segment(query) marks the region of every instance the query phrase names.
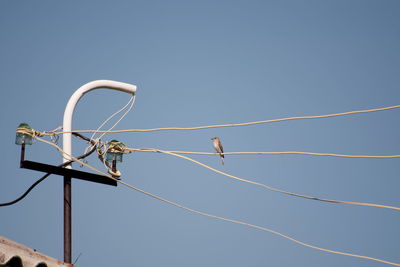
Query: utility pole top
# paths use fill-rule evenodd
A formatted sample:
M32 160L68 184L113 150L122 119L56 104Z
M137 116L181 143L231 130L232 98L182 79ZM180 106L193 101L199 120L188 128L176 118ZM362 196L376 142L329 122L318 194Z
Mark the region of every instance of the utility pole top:
M70 98L64 111L63 126L63 132L70 132L72 129L72 119L74 110L77 103L85 94L96 89L101 89L101 88L121 91L133 95L136 93L137 86L130 84L116 81L106 80L97 80L85 84L76 90ZM71 176L64 176L64 248L64 262L71 263L72 259L72 237L71 214L72 206L71 180ZM67 154L63 156L63 163L67 162L72 159L68 155L72 155L72 137L71 133L63 133L63 151ZM67 165L66 168L71 168L71 165Z

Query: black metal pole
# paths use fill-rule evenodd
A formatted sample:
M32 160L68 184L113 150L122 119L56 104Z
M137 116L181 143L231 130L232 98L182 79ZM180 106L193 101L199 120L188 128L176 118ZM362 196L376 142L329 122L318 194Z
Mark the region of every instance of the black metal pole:
M71 177L64 176L64 262L67 263L72 263L72 238L71 215L72 202L71 195Z
M114 155L114 158L112 162L112 172L116 173L117 169L116 168L116 160Z
M23 166L24 159L25 155L25 144L24 142L21 146L21 150L20 161L20 168L24 167Z

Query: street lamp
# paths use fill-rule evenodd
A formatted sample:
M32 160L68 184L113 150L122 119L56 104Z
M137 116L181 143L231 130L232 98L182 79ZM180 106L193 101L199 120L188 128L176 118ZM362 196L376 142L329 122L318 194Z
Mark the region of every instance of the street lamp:
M70 98L64 111L63 126L63 147L63 151L66 153L63 157L63 163L67 162L71 159L70 155L72 155L72 137L71 133L72 127L72 119L74 110L77 103L85 94L93 90L103 88L121 91L130 94L135 95L137 87L131 84L107 80L97 80L85 84L75 91L73 95ZM72 207L71 198L71 177L64 176L64 262L71 263L72 258L71 247L72 240L71 239L71 205ZM71 168L71 164L65 167L67 168Z

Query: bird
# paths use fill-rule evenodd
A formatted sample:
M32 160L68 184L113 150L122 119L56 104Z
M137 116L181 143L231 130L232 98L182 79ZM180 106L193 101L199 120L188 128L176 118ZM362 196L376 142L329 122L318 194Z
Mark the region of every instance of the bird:
M223 147L219 138L218 137L214 137L210 139L213 140L213 145L217 153L219 153L221 159L221 163L224 164L224 154L223 154L224 152Z

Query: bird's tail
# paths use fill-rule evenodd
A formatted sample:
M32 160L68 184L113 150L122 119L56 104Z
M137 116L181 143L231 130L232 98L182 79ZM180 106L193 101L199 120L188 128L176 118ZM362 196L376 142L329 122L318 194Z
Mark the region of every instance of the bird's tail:
M220 157L222 165L224 165L224 155L221 154Z

